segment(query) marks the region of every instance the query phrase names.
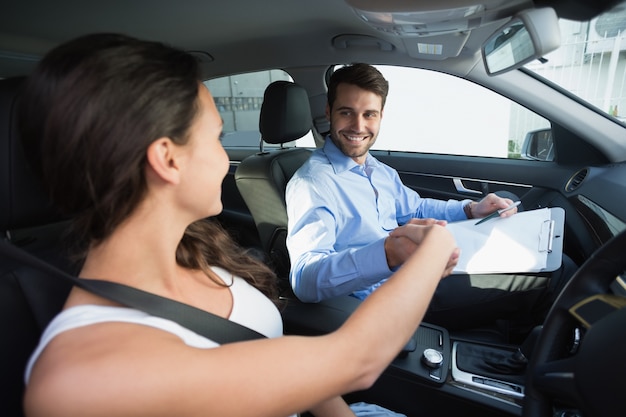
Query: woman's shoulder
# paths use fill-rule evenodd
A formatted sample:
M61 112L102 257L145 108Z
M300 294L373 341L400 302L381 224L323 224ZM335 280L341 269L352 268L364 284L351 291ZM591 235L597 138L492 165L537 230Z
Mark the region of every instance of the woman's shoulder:
M272 301L241 277L235 276L223 269L218 267L212 267L213 271L227 284L232 283L230 287L233 301L231 314L229 315L229 319L242 325L250 328L268 337L277 337L281 336L283 331L282 320L280 313Z
M49 323L41 337L37 347L31 356L25 372L25 379L28 383L32 368L46 347L58 336L72 330L96 324L109 323L123 323L137 324L162 330L176 336L189 346L201 348L208 348L218 346L217 343L189 330L170 320L150 315L142 311L130 308L113 306L93 305L86 304L71 307L62 311ZM110 331L114 331L114 327L109 327Z

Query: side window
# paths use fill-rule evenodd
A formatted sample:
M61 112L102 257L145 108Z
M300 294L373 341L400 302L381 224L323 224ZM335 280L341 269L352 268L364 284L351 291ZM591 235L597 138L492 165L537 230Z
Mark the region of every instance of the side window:
M259 122L259 117L265 89L271 83L278 80L293 81L290 75L282 70L268 70L258 72L234 75L212 79L204 82L213 95L216 105L224 123L223 132L223 146L228 147L251 147L258 149L260 141ZM297 141L292 145L302 147L315 147L313 137L310 133ZM264 144L266 148L279 146L277 145Z
M549 121L508 99L485 88L460 78L432 71L400 67L376 66L389 82L390 86L379 137L372 149L505 158L531 159L528 152L524 152L525 142L537 136L530 133L550 130ZM541 160L551 160L546 157Z

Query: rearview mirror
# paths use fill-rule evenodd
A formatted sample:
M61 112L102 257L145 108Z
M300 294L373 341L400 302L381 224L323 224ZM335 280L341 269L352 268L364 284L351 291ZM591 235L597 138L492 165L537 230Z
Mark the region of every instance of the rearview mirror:
M482 55L488 75L494 75L515 69L556 49L560 44L560 30L556 13L551 7L524 11L520 13L490 36L482 47Z

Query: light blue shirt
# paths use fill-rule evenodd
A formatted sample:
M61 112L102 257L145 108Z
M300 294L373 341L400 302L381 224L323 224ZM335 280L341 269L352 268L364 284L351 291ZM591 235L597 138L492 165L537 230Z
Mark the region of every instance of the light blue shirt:
M414 218L435 218L450 221L466 220L463 207L470 200L453 200L445 201L419 197L418 193L403 185L396 171L368 154L364 165L360 165L345 155L327 137L324 147L316 150L309 159L295 174L287 185L286 198L288 217L288 229L287 244L291 262L290 281L296 295L301 301L316 302L336 296L351 294L362 300L394 272L388 268L384 247L384 240L392 230Z

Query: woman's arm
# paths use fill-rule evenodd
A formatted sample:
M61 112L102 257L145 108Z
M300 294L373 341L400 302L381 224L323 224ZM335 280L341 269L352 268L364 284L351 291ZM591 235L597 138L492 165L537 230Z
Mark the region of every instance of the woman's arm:
M452 235L441 226L428 227L420 247L389 280L365 300L338 330L327 335L314 337L291 336L230 344L211 349L191 348L174 335L154 328L125 323L103 323L70 330L51 341L35 365L25 397L25 409L29 417L80 416L198 416L203 415L236 416L248 415L252 412L257 416L284 416L309 409L326 400L348 392L369 388L402 348L420 323L439 280L447 267L455 246Z

